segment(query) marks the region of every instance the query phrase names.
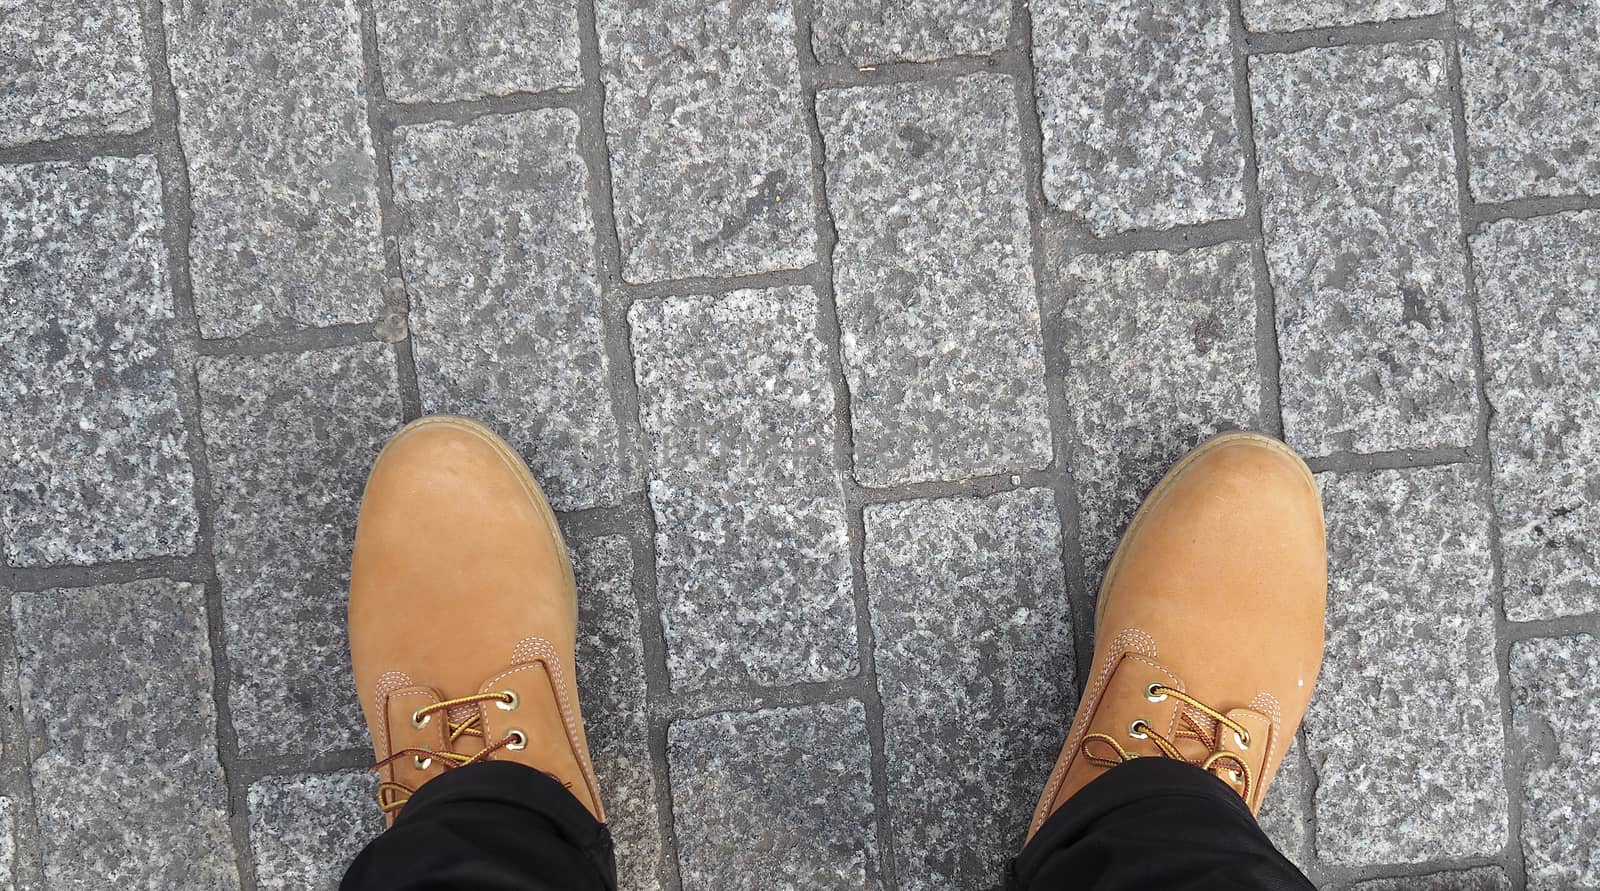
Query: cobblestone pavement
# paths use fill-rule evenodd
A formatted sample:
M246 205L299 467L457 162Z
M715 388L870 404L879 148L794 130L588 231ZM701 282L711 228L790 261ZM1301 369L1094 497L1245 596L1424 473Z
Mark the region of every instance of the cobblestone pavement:
M1092 597L1120 527L1165 465L1210 432L1241 425L1279 433L1310 457L1326 491L1333 571L1326 666L1307 723L1263 818L1284 849L1326 888L1563 889L1600 885L1600 327L1600 0L1508 4L1485 0L464 0L0 1L0 593L10 601L0 621L0 886L325 889L379 824L341 627L348 552L361 481L383 438L423 411L459 411L488 420L527 456L564 517L584 593L580 676L628 888L994 888L1061 741L1091 649Z

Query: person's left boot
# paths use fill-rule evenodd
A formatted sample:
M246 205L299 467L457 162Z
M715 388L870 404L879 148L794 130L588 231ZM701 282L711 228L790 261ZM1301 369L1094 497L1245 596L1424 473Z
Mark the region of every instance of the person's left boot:
M451 769L486 760L521 762L559 780L602 822L604 814L587 746L574 673L577 606L573 574L554 516L536 482L513 451L485 427L462 417L432 416L415 421L393 437L376 460L365 490L354 546L348 616L353 671L381 774L379 802L391 822L415 790Z

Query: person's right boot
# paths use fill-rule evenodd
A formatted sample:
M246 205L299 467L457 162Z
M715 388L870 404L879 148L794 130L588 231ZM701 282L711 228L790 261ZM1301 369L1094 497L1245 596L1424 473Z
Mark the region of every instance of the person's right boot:
M1324 530L1319 489L1305 463L1283 443L1256 433L1222 433L1198 446L1169 471L1134 516L1108 568L1098 598L1093 666L1069 736L1030 822L1029 840L1064 802L1107 769L1136 757L1165 757L1194 763L1230 784L1256 813L1307 708L1323 655L1326 566Z

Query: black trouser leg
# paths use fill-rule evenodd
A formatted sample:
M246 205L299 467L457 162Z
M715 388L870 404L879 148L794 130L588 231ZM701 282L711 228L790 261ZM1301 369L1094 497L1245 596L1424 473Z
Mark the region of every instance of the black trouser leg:
M427 891L470 888L476 891L615 891L616 881L610 832L559 782L536 770L514 762L485 762L451 770L425 784L404 807L394 826L369 844L350 866L341 884L341 891Z
M1239 796L1221 780L1192 765L1159 757L1144 757L1114 767L1072 796L1046 823L1013 863L1011 886L1018 891L1063 891L1067 889L1195 891L1199 889L1261 889L1299 891L1315 886L1273 846Z

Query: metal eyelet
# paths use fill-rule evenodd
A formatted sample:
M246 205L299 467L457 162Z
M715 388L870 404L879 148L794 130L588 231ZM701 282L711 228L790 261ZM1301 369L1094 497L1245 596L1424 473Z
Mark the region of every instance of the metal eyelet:
M1148 700L1152 702L1161 702L1168 698L1166 692L1156 692L1163 687L1158 683L1152 683L1147 686L1145 693Z
M412 713L411 720L412 726L417 729L421 729L425 727L431 719L431 713L423 714L422 708Z
M525 749L528 741L526 735L521 730L512 729L507 732L506 739L515 740L505 745L508 750L519 751Z
M425 758L414 754L413 759L415 769L419 771L424 771L430 768L434 760L430 757Z
M1242 738L1238 733L1233 734L1236 744L1243 750L1247 750L1249 747L1251 738L1247 729Z
M1128 729L1129 736L1134 739L1143 740L1148 738L1150 726L1144 719L1140 718L1131 722Z
M505 700L496 700L496 704L497 708L508 711L516 709L521 701L516 692L510 689L501 691L501 694L509 698Z

